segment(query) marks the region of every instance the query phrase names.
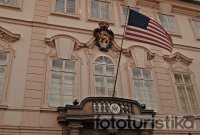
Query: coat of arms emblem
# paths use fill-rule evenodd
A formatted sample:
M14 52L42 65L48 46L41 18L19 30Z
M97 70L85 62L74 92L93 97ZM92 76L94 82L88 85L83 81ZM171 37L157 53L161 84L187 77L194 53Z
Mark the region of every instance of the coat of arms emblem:
M99 28L94 29L93 34L93 35L95 38L95 42L97 46L98 46L100 50L106 52L111 48L112 48L112 42L114 39L114 35L112 31L110 30L108 30L109 24L106 22L100 22L99 24Z

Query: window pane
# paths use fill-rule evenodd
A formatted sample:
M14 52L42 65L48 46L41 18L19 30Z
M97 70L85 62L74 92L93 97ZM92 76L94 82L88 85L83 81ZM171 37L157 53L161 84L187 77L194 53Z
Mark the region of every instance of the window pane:
M1 93L3 85L3 80L5 79L0 78L0 93Z
M60 104L60 96L58 95L50 95L50 106L59 106Z
M104 59L103 60L103 56L99 56L101 57L96 58L95 62L99 63L103 63Z
M52 77L50 89L50 95L60 95L61 87L61 85L62 75L58 73L52 73Z
M0 78L3 79L4 77L5 66L0 66Z
M52 64L52 68L53 70L62 71L63 67L63 61L58 59L54 59L56 60L53 60Z
M170 32L174 32L175 33L177 31L176 26L176 24L173 16L166 16L168 20L167 25L168 23L168 29Z
M95 74L98 74L103 75L103 65L95 65Z
M159 14L159 19L162 26L166 31L167 28L167 24L166 23L167 21L164 15Z
M174 74L175 80L177 84L183 84L183 81L182 76L178 74Z
M105 88L101 87L96 87L96 96L105 96L106 95L105 92Z
M151 73L149 69L142 69L143 74L143 78L146 79L151 79Z
M53 83L57 83L61 84L62 76L62 74L60 73L53 72L52 74L52 78L51 82Z
M199 108L196 97L193 86L187 86L186 89L187 87L187 91L189 99L191 106L192 112L195 114L199 113Z
M99 18L99 2L95 0L91 0L91 17L97 19Z
M6 53L0 53L0 65L6 65L7 55Z
M76 0L67 0L67 6L66 4L67 8L66 6L66 12L69 13L75 13L76 4Z
M64 74L64 82L63 83L71 85L74 85L74 81L75 77L73 74Z
M153 82L151 81L144 81L144 90L151 91L153 90Z
M192 84L192 83L191 79L189 75L183 75L184 81L186 84Z
M64 96L64 100L63 98L64 102L63 106L65 106L67 104L72 104L73 100L72 96Z
M174 16L165 15L161 14L157 15L159 16L159 19L162 26L165 30L171 32L175 32L173 33L177 32L176 22L175 21Z
M110 20L110 14L109 7L109 3L105 2L101 2L101 16L102 18L100 19L106 20Z
M104 79L105 78L96 76L95 79L95 86L98 87L104 87Z
M141 79L142 78L141 74L141 70L137 68L133 68L132 71L133 73L133 77L137 79Z
M143 90L143 81L141 80L134 80L134 90Z
M190 111L189 107L189 103L186 92L184 88L184 86L178 85L177 87L180 101L181 103L182 109L184 113L189 113L190 112L189 109Z
M112 60L109 58L105 56L104 57L104 62L107 64L113 64Z
M17 5L17 0L8 0L8 3L12 5Z
M4 3L6 1L4 0L0 0L0 3Z
M113 89L114 87L115 79L111 77L108 77L107 80L107 85L108 89Z
M72 99L73 93L73 86L70 87L70 86L66 84L62 84L64 85L64 91L63 89L64 92L63 93L66 97L66 95L71 96Z
M200 22L196 21L194 21L195 30L197 35L197 37L199 37L200 39Z
M55 11L61 12L65 12L65 0L56 0Z
M65 71L68 72L74 72L75 70L75 62L73 61L66 60L65 63Z
M115 75L114 66L106 66L106 75L110 76L114 76Z

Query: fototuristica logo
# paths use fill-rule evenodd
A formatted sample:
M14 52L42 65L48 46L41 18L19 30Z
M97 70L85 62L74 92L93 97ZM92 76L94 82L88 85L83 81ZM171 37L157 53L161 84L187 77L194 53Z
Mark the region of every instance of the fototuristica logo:
M94 120L95 124L94 122L95 129L161 129L168 130L187 129L196 129L195 117L182 117L174 115L161 116L157 116L141 115L125 116L111 115L105 115L99 116L95 116ZM114 109L116 113L118 109L114 107Z

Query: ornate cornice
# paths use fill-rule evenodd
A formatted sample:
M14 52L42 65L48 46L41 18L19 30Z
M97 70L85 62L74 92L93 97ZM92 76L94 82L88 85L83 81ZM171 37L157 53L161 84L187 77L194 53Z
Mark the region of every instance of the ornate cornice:
M169 63L173 63L178 61L186 65L190 65L191 64L193 59L189 58L178 52L175 53L171 55L165 55L163 56L164 60L168 62Z
M0 26L0 39L7 42L14 42L20 39L20 34L15 34L7 30Z

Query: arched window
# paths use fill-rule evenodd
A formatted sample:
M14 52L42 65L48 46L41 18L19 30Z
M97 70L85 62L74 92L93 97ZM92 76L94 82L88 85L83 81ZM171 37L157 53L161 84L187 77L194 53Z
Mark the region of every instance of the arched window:
M115 66L112 60L106 56L100 56L96 58L93 64L94 66L94 80L95 92L95 96L112 96L113 92L114 85L115 79Z

